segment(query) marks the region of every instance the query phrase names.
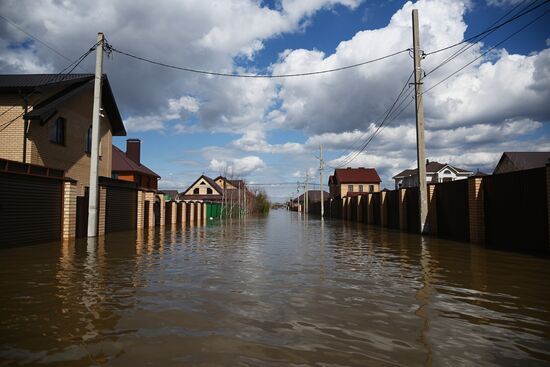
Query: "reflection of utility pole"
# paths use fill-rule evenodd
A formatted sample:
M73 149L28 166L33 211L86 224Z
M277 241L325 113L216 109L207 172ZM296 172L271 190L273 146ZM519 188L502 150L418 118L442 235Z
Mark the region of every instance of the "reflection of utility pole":
M322 219L324 216L324 198L323 179L323 168L324 170L323 164L324 166L323 158L322 153L323 155L322 147L321 143L319 146L320 152L319 160L320 186L320 215Z

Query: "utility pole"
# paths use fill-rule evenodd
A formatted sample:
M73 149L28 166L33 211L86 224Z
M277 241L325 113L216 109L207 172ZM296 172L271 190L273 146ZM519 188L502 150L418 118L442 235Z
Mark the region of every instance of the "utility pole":
M97 237L98 215L98 176L99 154L100 125L100 114L102 95L102 73L104 36L101 32L97 34L96 57L96 64L94 86L93 113L92 116L92 137L90 166L89 193L88 224L87 233L88 237Z
M320 215L322 219L324 216L324 199L323 178L323 168L324 170L323 164L324 166L323 158L322 153L323 155L322 147L321 143L319 146L320 152L319 160L320 162L320 166L319 170L320 174L320 199L321 203L320 208Z
M417 155L418 173L419 195L419 201L420 233L425 234L429 233L429 225L427 221L427 211L428 213L427 196L426 167L425 149L424 128L424 116L422 96L422 77L421 61L422 57L420 47L418 16L418 10L414 8L412 12L413 34L413 41L415 92L416 129L417 141Z
M306 174L305 186L304 203L304 213L308 213L308 207L309 203L308 196L308 184L309 174L307 171Z

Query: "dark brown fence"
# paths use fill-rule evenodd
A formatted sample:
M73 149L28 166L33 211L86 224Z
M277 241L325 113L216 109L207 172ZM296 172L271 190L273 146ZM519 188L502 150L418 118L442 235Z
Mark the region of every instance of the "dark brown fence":
M407 230L408 232L415 233L420 233L420 227L419 204L419 187L413 187L411 188L407 188L405 193L404 200L406 202Z
M373 219L372 223L376 225L381 225L381 196L380 192L377 192L372 194L372 199L373 215Z
M132 230L137 228L137 188L135 183L120 180L116 180L104 177L100 177L99 184L106 188L105 230L106 233L127 230Z
M88 213L89 197L89 191L86 187L86 191L84 196L77 196L76 221L76 238L82 238L87 236Z
M469 241L470 236L469 229L469 214L468 191L468 180L464 179L451 182L440 183L436 185L435 192L436 198L437 216L438 236L441 237L464 241Z
M350 213L350 217L349 219L353 221L357 221L357 212L358 200L357 196L353 196L349 200L348 199L350 208L348 209L348 213Z
M400 228L399 217L399 194L398 190L392 190L386 192L387 207L387 227L399 229Z
M26 244L60 240L62 227L63 179L59 178L37 176L41 174L49 174L45 172L27 173L35 166L23 165L28 167L24 173L0 172L0 247L8 247Z
M485 177L483 181L483 190L485 209L486 244L494 246L530 250L547 250L549 245L548 238L548 215L546 167L535 169L494 175Z

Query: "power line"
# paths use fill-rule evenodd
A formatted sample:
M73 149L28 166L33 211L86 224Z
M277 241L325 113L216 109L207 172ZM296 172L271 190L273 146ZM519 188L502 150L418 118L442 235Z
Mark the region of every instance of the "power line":
M44 41L30 33L11 20L0 14L0 18L20 31L35 40L43 45L54 53L68 61L72 61L71 59L63 54L58 50ZM88 72L84 68L80 67L81 70Z
M453 48L460 45L471 41L485 34L501 28L505 25L510 23L524 16L550 1L550 0L545 0L544 2L531 9L525 11L493 27L488 28L488 29L473 36L456 43L430 52L424 53L424 56L428 56L434 54Z
M474 46L497 30L498 29L493 29L486 33L481 37L475 39L475 42L469 43L464 44L459 50L455 52L438 65L426 73L424 76L425 77L433 73ZM517 4L505 14L491 24L490 28L512 13L523 4L527 0L523 0ZM537 2L539 0L535 0L527 5L523 10L527 9Z
M409 49L406 49L399 51L380 57L362 62L337 68L315 71L298 73L284 74L238 74L218 72L209 71L180 66L173 65L158 61L156 61L139 56L131 54L127 52L119 50L110 46L112 51L142 61L152 64L164 67L182 71L207 75L216 76L240 78L279 78L296 77L316 75L325 74L349 69L358 67L390 58L409 51Z
M543 13L508 36L496 44L494 45L478 56L444 78L423 92L423 94L426 94L452 77L469 66L477 60L484 56L491 51L522 31L543 17L550 13L550 10L548 10Z
M52 74L45 83L46 84L50 83L54 77L62 75L68 69L72 66L72 69L68 73L64 74L64 77L59 81L64 81L67 76L91 53L97 46L97 42L86 52L77 59L63 69L63 70L56 74ZM0 132L2 132L26 113L25 110L17 116L9 121L0 124ZM36 92L37 88L36 86L32 91L23 97L24 100L29 97ZM12 110L17 105L13 105L13 106L6 110L1 113L0 117ZM44 101L46 97L43 99L35 102L34 105L38 104Z

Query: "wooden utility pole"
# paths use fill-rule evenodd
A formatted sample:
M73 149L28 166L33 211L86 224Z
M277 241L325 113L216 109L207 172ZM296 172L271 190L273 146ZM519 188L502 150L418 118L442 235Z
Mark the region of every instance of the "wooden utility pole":
M324 167L322 146L320 143L319 147L320 151L319 162L320 160L320 167L319 169L320 175L320 215L322 219L324 216L324 199L323 178L323 171Z
M418 10L414 8L412 12L413 34L414 73L415 85L415 99L416 121L417 149L418 180L419 190L419 206L420 228L421 235L429 233L429 225L427 219L427 214L428 210L427 199L426 166L425 149L424 126L424 116L422 96L422 76L421 61L422 57L420 47L418 16Z
M97 37L96 54L96 64L94 86L94 93L92 119L92 135L91 150L89 188L88 224L87 233L88 237L96 237L98 228L98 176L99 154L100 125L100 114L102 94L102 73L103 55L104 37L103 33L98 33Z

